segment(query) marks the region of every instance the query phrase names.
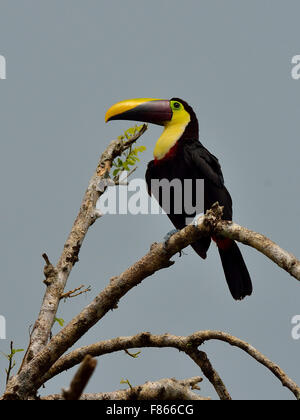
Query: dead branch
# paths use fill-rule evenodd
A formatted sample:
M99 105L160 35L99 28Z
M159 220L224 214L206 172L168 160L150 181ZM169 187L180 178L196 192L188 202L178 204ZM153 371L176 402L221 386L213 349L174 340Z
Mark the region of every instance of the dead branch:
M149 381L142 385L125 390L120 390L106 393L90 394L86 394L82 395L81 400L159 400L210 400L210 398L203 398L191 390L200 389L197 384L203 380L199 377L194 377L180 381L173 378L160 380L155 382ZM62 400L62 396L58 394L55 394L40 398L43 400Z
M62 294L60 298L61 299L70 299L81 295L91 291L91 287L89 286L83 290L82 289L86 286L82 285L72 290Z
M82 362L71 383L68 389L62 391L62 399L67 400L79 400L97 365L97 361L90 356L91 355L86 355Z

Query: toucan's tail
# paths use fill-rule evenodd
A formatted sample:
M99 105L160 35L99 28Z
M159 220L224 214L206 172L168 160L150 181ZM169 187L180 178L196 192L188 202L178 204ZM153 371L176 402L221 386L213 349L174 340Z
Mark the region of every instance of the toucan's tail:
M239 248L235 242L227 239L223 240L216 240L218 248L222 263L223 268L225 275L230 291L232 295L235 300L241 300L248 296L252 294L253 289L251 279L247 268Z

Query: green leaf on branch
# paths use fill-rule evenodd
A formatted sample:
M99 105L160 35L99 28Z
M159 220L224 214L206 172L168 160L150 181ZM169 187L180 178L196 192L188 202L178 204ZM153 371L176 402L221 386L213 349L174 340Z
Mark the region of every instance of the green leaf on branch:
M56 318L55 317L54 322L58 322L58 324L62 327L63 327L65 322L64 319L60 318Z
M21 352L25 351L23 350L25 349L16 349L12 348L11 351L11 353L10 354L6 354L1 351L0 353L9 360L11 361L16 353Z
M132 389L133 388L131 384L128 379L124 380L123 378L120 382L120 384L126 384Z
M143 124L139 126L135 125L135 126L128 129L124 132L124 136L129 140L136 135L143 129L144 125L145 124Z
M141 353L141 351L139 351L135 353L131 353L126 349L124 350L126 354L133 358L138 358Z
M13 343L11 340L10 349L10 354L6 354L1 351L0 353L6 358L8 359L9 363L9 365L7 369L5 369L6 375L6 382L7 384L10 377L12 369L15 367L16 363L14 359L15 354L19 352L23 352L25 350L23 349L16 349L13 347Z
M113 174L114 177L117 177L120 172L125 171L129 172L135 164L140 161L137 154L142 153L146 150L146 146L138 146L134 148L132 146L122 154L122 156L117 158L112 164ZM119 135L119 139L125 139L129 140L141 131L144 125L139 126L135 126L128 129L124 132L124 135L120 136Z

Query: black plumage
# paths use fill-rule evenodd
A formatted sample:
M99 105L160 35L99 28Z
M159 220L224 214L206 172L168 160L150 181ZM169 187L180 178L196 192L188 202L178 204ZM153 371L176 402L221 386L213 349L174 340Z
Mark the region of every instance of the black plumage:
M184 101L178 98L173 98L173 100L179 101L190 115L191 119L180 139L164 158L160 160L154 160L149 163L146 174L146 180L149 193L153 193L159 203L163 208L162 194L151 191L151 181L155 179L159 180L166 179L170 181L177 179L183 182L186 178L193 180L193 186L189 200L195 205L196 193L196 179L204 179L204 210L210 209L213 204L217 202L224 207L224 211L223 216L224 220L232 220L232 200L230 195L224 184L223 174L218 159L207 150L199 141L198 123L197 118L192 108ZM234 241L216 239L222 264L227 282L231 293L234 299L239 300L252 293L252 283L246 266L241 253L237 245ZM171 221L177 229L182 229L186 224L187 217L193 217L197 214L191 215L187 215L184 211L180 214L175 214L174 207L174 190L172 190L170 210L166 211ZM204 238L191 245L194 249L202 258L206 258L207 251L211 242L211 238ZM184 200L188 199L182 195L182 205L184 210Z

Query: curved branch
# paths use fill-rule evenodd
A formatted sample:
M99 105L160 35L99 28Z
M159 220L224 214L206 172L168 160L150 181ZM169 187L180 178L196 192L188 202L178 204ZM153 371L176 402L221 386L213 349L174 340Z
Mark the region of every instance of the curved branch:
M204 362L208 363L205 358L205 353L199 352L198 347L202 345L207 341L214 340L222 341L239 348L248 354L254 359L273 373L281 382L283 386L288 388L295 396L300 401L300 387L293 381L289 378L283 370L252 346L246 342L226 333L217 331L202 331L186 336L177 336L169 334L159 335L153 335L147 332L128 337L119 337L114 339L102 341L91 345L79 348L60 358L52 367L43 378L43 383L64 371L71 368L81 362L87 353L95 357L100 356L122 350L128 349L148 347L163 348L175 348L186 353L190 357L199 365L206 377L210 380L221 399L230 399L230 395L217 373L211 368L209 363L205 368Z
M215 232L220 235L237 241L256 249L270 259L280 267L286 271L295 278L300 281L300 261L292 254L286 251L280 247L274 242L262 234L252 231L233 222L219 221L218 222L215 228Z
M80 348L60 358L45 375L42 379L43 384L54 377L80 363L86 355L90 355L96 357L115 352L135 348L152 347L161 348L172 347L184 352L197 364L214 387L221 400L231 400L231 397L218 373L214 369L205 353L197 351L197 345L192 345L188 337L178 337L173 335L167 334L161 336L148 333L142 333L135 336L127 337L120 337L113 339L104 341Z

